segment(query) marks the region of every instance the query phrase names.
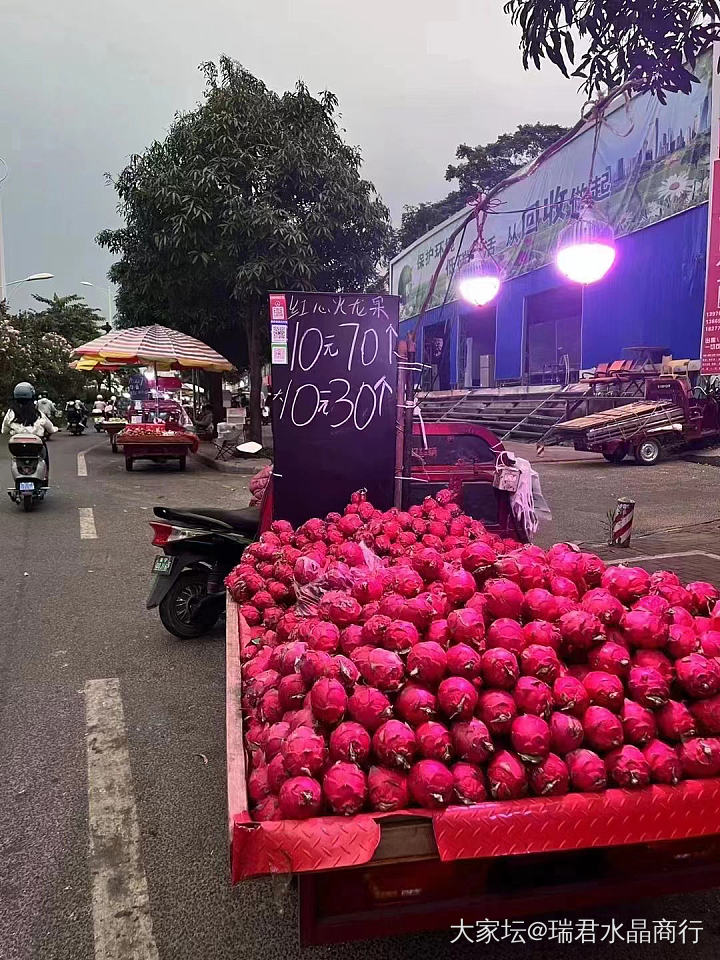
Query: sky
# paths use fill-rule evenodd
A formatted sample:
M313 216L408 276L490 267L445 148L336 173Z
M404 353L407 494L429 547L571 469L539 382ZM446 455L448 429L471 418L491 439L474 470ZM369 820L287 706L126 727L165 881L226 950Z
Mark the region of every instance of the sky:
M35 0L30 4L0 0L1 72L0 95L0 154L10 169L1 189L7 282L38 272L53 272L54 280L11 286L7 294L12 309L37 306L30 295L83 293L90 304L107 313L106 275L113 257L94 243L98 230L119 225L115 194L104 175L121 171L129 156L164 136L175 112L191 109L201 97L203 84L197 65L225 54L234 57L276 91L286 90L301 77L314 93L327 88L338 96L346 139L363 151L365 177L372 180L398 223L404 205L439 199L452 189L443 176L459 142L486 143L524 122L575 123L582 103L577 81L564 79L552 65L525 73L519 50L519 33L502 10L503 0L367 0L202 0ZM83 279L96 285L95 289L79 286Z

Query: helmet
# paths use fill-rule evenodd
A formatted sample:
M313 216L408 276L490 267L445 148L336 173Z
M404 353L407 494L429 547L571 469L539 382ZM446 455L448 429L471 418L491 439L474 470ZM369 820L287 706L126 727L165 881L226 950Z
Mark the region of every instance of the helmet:
M102 394L98 394L96 398L96 400L103 400L103 396Z
M20 382L15 387L13 391L13 398L16 400L31 400L35 399L35 389L29 382Z

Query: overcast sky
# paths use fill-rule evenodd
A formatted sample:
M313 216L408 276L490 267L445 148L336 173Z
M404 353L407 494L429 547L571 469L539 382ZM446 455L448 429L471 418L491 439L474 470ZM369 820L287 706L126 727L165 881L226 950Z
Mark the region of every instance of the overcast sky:
M9 288L12 308L32 305L31 293L86 293L89 303L106 311L106 293L79 286L81 279L103 285L112 258L93 242L99 229L117 224L115 192L105 183L104 172L118 173L130 155L164 135L175 111L191 108L203 92L198 63L225 54L234 57L276 90L288 89L301 76L313 92L328 88L338 94L347 139L362 148L365 176L373 181L397 222L404 204L437 199L449 190L443 174L459 142L484 143L524 122L575 122L581 102L575 81L567 81L551 66L525 74L518 49L518 33L502 12L503 0L276 0L38 0L0 0L1 75L0 96L0 155L9 163L10 174L0 188L4 220L6 272L8 282L41 270L55 274L54 280Z

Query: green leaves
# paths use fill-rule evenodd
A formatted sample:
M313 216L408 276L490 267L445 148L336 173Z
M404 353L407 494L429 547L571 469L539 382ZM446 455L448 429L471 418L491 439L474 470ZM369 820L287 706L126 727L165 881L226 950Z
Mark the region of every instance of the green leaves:
M689 91L696 80L693 71L697 57L713 40L720 39L720 0L508 0L503 8L522 29L521 51L525 68L532 62L538 69L543 59L549 59L566 77L575 63L575 39L582 39L583 54L572 75L584 79L583 89L590 99L626 81L632 75L638 89L650 90L663 103L668 93Z

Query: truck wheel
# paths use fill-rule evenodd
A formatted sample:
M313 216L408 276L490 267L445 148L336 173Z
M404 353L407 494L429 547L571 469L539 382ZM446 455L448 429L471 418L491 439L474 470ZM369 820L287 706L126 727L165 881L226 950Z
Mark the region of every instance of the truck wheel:
M623 443L617 443L614 447L602 451L603 457L610 463L618 464L624 460L628 451L627 444Z
M637 463L641 465L653 465L659 461L661 457L662 449L659 443L653 439L648 439L638 444L634 450L634 457Z
M212 609L197 610L198 603L207 596L209 570L202 568L183 571L159 605L159 613L161 621L166 630L180 639L194 639L209 631L219 618L220 612Z

